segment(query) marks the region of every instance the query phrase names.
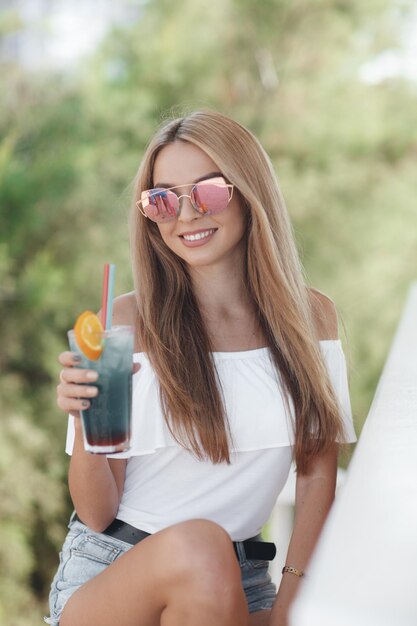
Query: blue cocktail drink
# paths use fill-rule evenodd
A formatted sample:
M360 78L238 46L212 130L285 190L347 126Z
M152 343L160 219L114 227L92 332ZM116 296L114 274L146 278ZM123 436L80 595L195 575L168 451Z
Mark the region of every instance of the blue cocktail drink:
M97 382L87 384L94 385L98 388L98 395L90 400L90 408L81 411L81 418L85 449L90 452L107 454L123 451L129 448L131 421L132 379L134 329L130 326L115 326L102 332L104 346L101 356L96 360L89 360L78 347L73 330L68 332L69 343L71 350L78 353L82 358L79 367L97 371L99 376Z

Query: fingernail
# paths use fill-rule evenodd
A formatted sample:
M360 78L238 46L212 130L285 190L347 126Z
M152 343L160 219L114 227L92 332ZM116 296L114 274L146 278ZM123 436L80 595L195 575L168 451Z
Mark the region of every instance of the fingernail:
M89 371L91 372L87 372L86 377L88 380L92 380L93 381L98 379L98 374L97 372Z
M87 401L82 401L82 405L84 408L88 408L90 403Z
M81 360L81 356L77 354L76 354L72 356L72 360L76 362L80 362Z

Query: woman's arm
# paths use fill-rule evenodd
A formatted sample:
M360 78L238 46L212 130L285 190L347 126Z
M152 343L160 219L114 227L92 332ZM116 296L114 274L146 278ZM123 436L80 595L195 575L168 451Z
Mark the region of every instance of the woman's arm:
M286 558L286 564L305 571L335 496L337 474L338 444L334 443L330 449L324 454L317 456L311 464L307 475L303 476L297 475L296 484L296 509L294 527ZM339 338L337 309L331 299L321 292L311 288L309 291L311 306L318 338L326 340L334 340ZM287 617L289 608L297 592L301 578L292 573L283 573L282 578L270 618L270 626L287 626Z
M72 500L77 513L84 523L97 532L104 530L116 517L123 491L127 461L123 459L109 459L104 455L95 455L85 452L79 413L83 396L88 401L87 386L80 387L80 383L88 383L87 371L74 367L73 354L69 352L65 352L60 355L59 361L65 368L61 373L61 383L58 387L58 405L61 409L74 415L75 438L68 475L69 487ZM134 325L135 304L132 294L127 294L114 299L112 325L123 324ZM135 365L134 372L138 369L140 365Z
M319 456L312 462L309 474L304 476L298 476L296 482L296 512L293 532L287 553L286 564L306 572L309 560L335 496L337 472L338 444L335 443L326 453ZM286 626L288 610L297 592L301 578L293 574L284 572L270 618L270 626Z
M78 515L86 525L96 532L102 532L116 517L123 491L127 459L109 459L104 455L93 455L84 450L80 418L74 418L75 426L75 440L69 470L68 479L70 492L73 503Z

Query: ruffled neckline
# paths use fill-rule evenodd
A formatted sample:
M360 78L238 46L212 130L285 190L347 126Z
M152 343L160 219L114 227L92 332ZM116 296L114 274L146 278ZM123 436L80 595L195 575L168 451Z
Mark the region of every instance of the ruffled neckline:
M268 354L270 348L267 346L243 351L212 351L213 356L221 358L252 358L262 356ZM328 340L319 340L319 344L333 344L337 345L342 343L340 339L330 339ZM147 352L135 352L133 356L147 356Z

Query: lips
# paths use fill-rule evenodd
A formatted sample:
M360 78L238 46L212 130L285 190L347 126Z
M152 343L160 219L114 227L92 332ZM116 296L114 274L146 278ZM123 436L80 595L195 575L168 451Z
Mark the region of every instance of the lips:
M177 236L182 237L187 241L197 241L204 238L214 234L218 228L206 228L204 229L188 231Z
M217 228L209 229L194 231L189 234L185 233L179 236L182 240L182 245L186 246L187 248L191 248L203 246L210 242L213 237L218 229Z

